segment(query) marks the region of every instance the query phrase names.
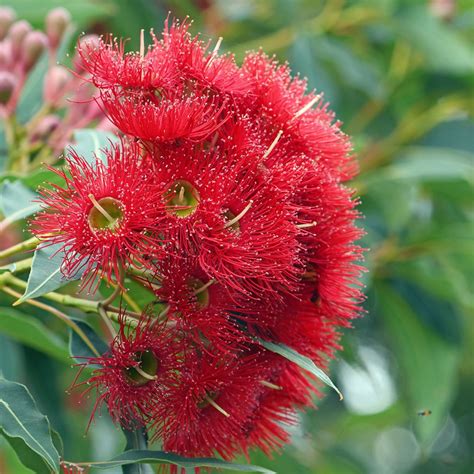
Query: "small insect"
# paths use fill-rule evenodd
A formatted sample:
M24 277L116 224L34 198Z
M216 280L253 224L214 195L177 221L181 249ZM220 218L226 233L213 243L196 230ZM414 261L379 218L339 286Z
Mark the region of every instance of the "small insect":
M426 409L424 410L418 411L418 416L428 416L432 414L432 411L428 409Z

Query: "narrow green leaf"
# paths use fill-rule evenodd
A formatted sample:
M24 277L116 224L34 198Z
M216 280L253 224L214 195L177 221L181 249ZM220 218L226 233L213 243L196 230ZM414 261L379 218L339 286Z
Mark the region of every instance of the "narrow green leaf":
M93 163L96 156L104 162L106 157L103 150L110 147L110 144L118 142L118 137L110 132L93 129L79 129L74 131L74 144L66 146L66 152L73 150L80 156L87 160L89 163Z
M474 175L473 154L465 151L446 148L426 147L417 146L408 148L390 165L365 175L361 181L370 186L380 184L381 181L390 180L411 180L416 182L429 181L436 181L465 180L469 183L474 183Z
M40 413L31 395L25 386L0 377L0 431L13 447L24 465L34 470L35 474L47 474L59 472L59 455L52 440L50 426L47 417Z
M378 306L376 314L382 317L385 324L387 336L396 355L400 373L400 390L405 396L409 403L411 420L418 438L424 447L428 446L433 440L441 428L448 414L456 389L456 376L460 359L459 344L451 344L441 338L429 327L423 324L407 303L389 285L379 284L376 289ZM416 414L420 410L429 410L433 413L428 417L421 417Z
M0 194L0 210L7 221L14 222L24 218L36 212L41 208L39 203L33 201L38 198L38 195L26 187L19 181L11 182L7 180L2 183Z
M48 68L48 54L44 52L30 73L22 90L16 111L16 115L19 122L23 124L27 123L40 109L42 104L44 79Z
M40 186L46 183L50 183L58 185L62 185L64 182L64 180L54 172L47 169L38 169L38 170L30 172L26 175L10 170L5 172L0 175L0 181L3 182L8 180L11 181L17 181L21 182L24 186L34 191Z
M107 469L128 464L143 463L150 463L173 464L186 469L190 469L202 467L208 467L218 469L231 470L243 472L258 472L266 474L275 474L275 472L265 468L253 465L248 465L236 464L212 458L187 458L171 453L167 453L162 451L142 450L129 450L117 456L109 461L86 463L97 469Z
M427 6L416 5L412 8L405 10L398 18L398 35L409 41L415 50L419 51L423 56L428 69L447 74L459 75L472 74L474 67L471 45L450 25L430 13Z
M137 426L135 429L122 429L126 439L125 451L132 450L146 450L148 446L148 438L146 430L142 427ZM154 472L153 468L147 464L138 463L136 464L127 464L122 466L123 474L153 474Z
M438 335L449 343L458 345L462 343L463 336L462 317L458 307L450 301L441 298L436 294L426 291L417 282L413 282L403 279L391 279L391 285L409 304L421 322L435 331Z
M29 315L16 310L12 308L0 308L0 333L5 335L18 342L42 352L62 362L69 362L69 355L66 344L57 335L52 332L43 324Z
M55 244L37 248L34 254L31 269L27 283L27 287L23 296L17 302L22 302L28 299L36 298L44 294L55 290L71 281L79 279L83 274L79 271L73 278L69 279L65 278L61 271L61 267L64 257L59 244Z
M69 348L69 353L71 357L79 363L84 363L86 358L92 358L97 356L91 350L77 334L70 329ZM76 323L89 339L99 354L103 354L109 350L109 348L105 341L101 338L97 334L90 325L82 321L75 320ZM95 366L88 366L92 368Z
M303 369L311 373L327 385L334 389L338 394L341 400L343 399L343 395L325 372L321 369L309 358L300 354L293 349L283 344L270 342L259 338L255 339L268 350L278 354L293 362Z

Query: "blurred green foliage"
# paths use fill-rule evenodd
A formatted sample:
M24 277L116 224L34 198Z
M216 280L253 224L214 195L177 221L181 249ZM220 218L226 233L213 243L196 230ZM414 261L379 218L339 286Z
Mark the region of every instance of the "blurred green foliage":
M346 398L342 404L332 392L319 404L319 410L301 415L301 425L294 428L293 443L271 460L256 452L251 461L284 474L322 474L473 473L474 414L472 410L474 365L473 287L474 256L472 215L474 171L473 72L474 7L469 1L403 0L171 0L167 2L148 0L15 0L8 2L23 17L40 27L46 11L61 4L71 11L79 32L109 32L131 38L131 48L136 46L140 28L160 28L169 10L174 16L191 16L195 21L194 31L213 38L224 36L223 48L234 51L239 61L247 50L261 48L288 62L293 70L308 78L308 87L322 91L353 140L362 172L353 184L361 197L362 225L367 233L362 244L368 248L366 263L367 312L342 339L345 349L331 369ZM67 459L109 458L125 445L125 439L104 416L97 419L87 438L83 437L89 406L81 407L74 398L59 397L71 381L71 373L63 363L35 351L24 330L23 346L0 335L0 369L7 377L25 382L64 439ZM26 472L10 449L3 444L0 473L19 474ZM63 331L48 315L35 311L45 325ZM9 318L17 317L13 310L8 310ZM429 416L418 415L423 411L431 411Z

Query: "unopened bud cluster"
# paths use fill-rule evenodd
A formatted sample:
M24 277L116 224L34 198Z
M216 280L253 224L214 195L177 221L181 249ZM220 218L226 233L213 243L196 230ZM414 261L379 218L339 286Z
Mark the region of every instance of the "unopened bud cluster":
M108 122L93 99L95 89L92 85L83 83L83 78L75 70L59 64L66 59L57 57L68 32L72 31L71 16L66 9L59 7L50 11L45 18L45 31L36 30L25 20L17 19L15 11L8 7L0 7L0 117L7 119L15 117L22 102L22 96L31 74L40 62L44 62L46 72L41 82L29 86L43 89L43 105L38 116L32 118L30 124L18 134L29 144L24 149L43 147L47 145L53 154L60 152L71 138L72 131L77 128L83 128L92 123L99 126L107 126ZM73 60L73 68L81 61L76 56ZM85 41L98 41L98 37L87 37ZM10 143L10 148L19 148L19 143Z

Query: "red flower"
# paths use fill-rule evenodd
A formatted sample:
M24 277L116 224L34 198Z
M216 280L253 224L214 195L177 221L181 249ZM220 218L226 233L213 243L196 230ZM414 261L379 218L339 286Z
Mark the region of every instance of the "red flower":
M251 298L261 297L267 295L275 297L278 290L288 291L295 287L298 257L297 229L291 219L292 214L280 197L280 193L266 179L265 172L258 167L259 156L250 150L240 154L239 149L231 143L210 153L198 148L181 147L175 150L167 150L156 158L155 178L164 192L165 204L169 210L163 233L169 245L168 252L195 257L208 277Z
M115 88L119 87L125 90L143 89L150 90L175 87L179 79L179 72L174 62L166 56L162 46L156 44L154 48L143 52L143 56L137 53L125 53L125 45L123 41L118 42L111 38L105 41L101 38L96 42L80 41L76 50L81 60L81 67L91 74L91 81L100 89Z
M289 68L260 53L249 53L239 68L231 56L218 54L219 41L215 48L190 35L188 23L173 23L146 49L143 40L140 54L125 54L123 44L112 42L79 48L83 63L99 90L98 102L118 128L138 143L114 148L107 165L97 164L97 172L77 157L72 160L70 179L62 172L68 188L43 191L44 203L51 208L36 218L37 235L64 245L68 273L85 266L89 274L117 272L119 266L139 263L150 268L154 284L150 284L160 305L154 317L159 320L159 329L153 329L147 316L133 337L121 332L91 380L115 419L127 424L136 419L150 427L155 438L162 438L163 449L187 456L211 456L217 453L228 459L257 447L269 454L289 440L287 425L297 422L296 410L311 407L321 384L290 361L265 349L254 337L289 346L325 369L339 346L339 327L347 327L360 310L361 248L354 242L362 236L354 221L359 217L352 191L341 184L357 172L349 142L319 94L306 91L306 82L291 76ZM150 357L155 378L137 387L130 381L130 369L139 374ZM113 224L99 213L105 198L120 211ZM100 228L96 216L105 223Z
M137 423L143 425L149 421L150 413L163 403L170 388L174 383L175 374L181 367L179 348L173 337L173 331L163 324L157 323L149 315L144 314L136 327L132 329L123 317L120 323L119 333L112 343L109 352L100 357L88 359L84 366L97 367L88 382L90 386L85 393L95 388L98 394L91 420L100 404L105 403L113 420L127 427L134 427Z
M168 396L162 405L157 405L155 415L155 436L162 437L164 450L178 453L188 456L212 456L215 451L228 460L238 451L238 440L244 423L258 406L259 396L266 389L260 382L265 379L266 369L253 355L238 359L231 357L222 357L218 359L196 353L189 353L186 358L179 382L168 392Z
M73 151L67 161L67 172L50 168L65 181L65 188L56 185L40 190L42 197L41 201L45 209L36 215L32 228L33 233L48 244L60 244L65 256L62 270L68 278L80 271L84 271L84 286L92 285L95 276L105 276L110 281L113 274L119 282L120 267L124 265L149 265L149 256L155 256L161 252L157 233L160 229L160 220L163 216L164 209L151 182L147 157L142 157L140 149L137 145L124 141L108 149L106 164L97 157L92 165Z
M204 94L193 93L188 96L177 96L174 92L159 98L147 95L125 94L115 91L104 91L101 95L101 99L105 112L110 120L124 133L150 142L174 142L178 140L188 140L194 142L203 140L216 131L225 119L222 115L224 106L223 105L216 107L214 102Z

